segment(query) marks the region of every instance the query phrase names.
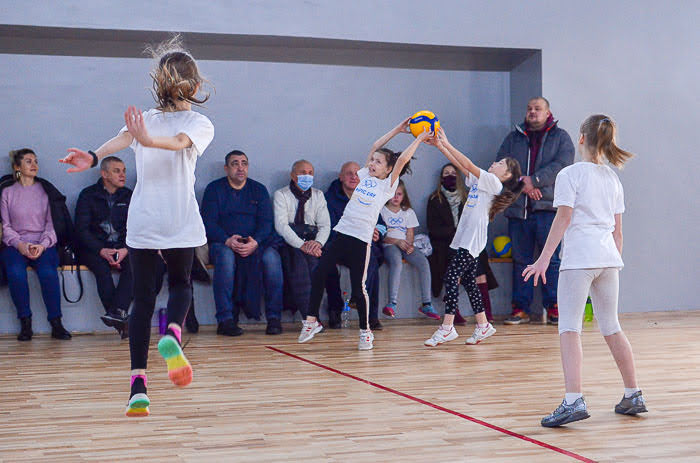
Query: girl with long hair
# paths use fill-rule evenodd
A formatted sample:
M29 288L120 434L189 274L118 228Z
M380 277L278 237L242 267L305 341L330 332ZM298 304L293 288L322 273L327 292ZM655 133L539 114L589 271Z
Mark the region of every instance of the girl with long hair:
M126 412L127 416L147 416L150 402L146 394L146 371L152 318L156 297L156 277L159 259L165 259L168 273L169 297L167 307L167 331L158 344L158 350L166 361L169 377L176 386L184 387L192 381L192 367L181 349L181 330L190 304L192 292L190 275L195 249L207 241L194 190L196 162L213 139L214 127L207 117L192 110L192 106L204 103L209 96L198 97L203 79L191 54L184 49L176 37L153 50L156 66L151 74L156 108L143 112L130 105L124 115L125 125L117 135L93 152L70 148L69 155L60 162L74 165L67 172L80 172L97 165L98 160L128 147L135 151L137 179L128 214L126 242L132 267L134 286L134 303L129 319L129 339L131 358L131 390Z

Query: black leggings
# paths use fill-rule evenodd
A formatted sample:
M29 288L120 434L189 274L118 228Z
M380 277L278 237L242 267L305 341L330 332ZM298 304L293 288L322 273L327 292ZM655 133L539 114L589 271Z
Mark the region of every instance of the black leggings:
M155 307L157 292L157 283L161 257L158 254L158 250L129 248L129 252L132 269L134 293L134 303L129 319L129 341L131 357L131 369L146 369L151 329L151 322ZM182 326L189 308L192 296L192 290L190 275L194 254L194 248L161 249L162 255L167 267L169 295L167 306L167 324L174 323Z
M476 284L477 265L478 265L477 259L472 256L468 250L460 248L451 258L445 277L445 293L444 300L446 307L444 313L454 315L458 307L458 297L459 283L461 282L466 291L475 314L485 310L481 293Z
M306 315L318 318L320 306L327 278L340 260L349 267L353 300L356 301L359 318L359 325L361 329L369 329L368 314L369 300L365 285L371 245L353 237L344 234L338 233L323 253L312 275L312 284L309 307Z

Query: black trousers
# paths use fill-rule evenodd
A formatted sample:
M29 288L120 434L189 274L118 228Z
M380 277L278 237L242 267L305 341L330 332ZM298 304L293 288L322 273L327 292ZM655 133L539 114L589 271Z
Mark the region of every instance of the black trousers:
M460 281L466 291L475 314L485 310L481 293L476 284L476 280L478 263L477 259L472 256L468 250L460 248L455 252L450 261L445 277L445 294L444 298L445 306L445 313L454 315L458 307L458 288Z
M194 248L163 249L161 252L163 259L158 254L158 250L129 248L133 275L134 303L129 319L129 341L131 357L131 369L146 369L151 328L151 322L155 307L156 298L159 288L157 284L164 259L167 267L169 295L167 306L167 324L174 323L182 326L192 299L192 288L190 276L194 254Z
M88 267L95 277L99 297L104 307L106 312L111 312L117 309L128 311L133 299L132 272L129 254L121 263L121 269L118 284L115 286L112 276L112 268L107 261L98 254L85 251L80 253L80 262Z
M337 271L336 265L341 262L349 267L353 300L356 302L359 318L359 325L361 329L369 329L368 317L369 299L365 284L370 254L370 244L350 236L339 233L324 251L312 276L312 286L309 307L307 315L318 318L320 306L327 279L333 272Z

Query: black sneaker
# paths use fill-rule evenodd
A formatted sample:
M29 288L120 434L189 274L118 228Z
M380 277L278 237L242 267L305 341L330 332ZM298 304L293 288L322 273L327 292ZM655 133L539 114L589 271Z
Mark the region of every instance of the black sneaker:
M199 323L196 317L194 305L194 301L192 299L191 304L186 316L185 323L186 330L190 333L197 333L199 329Z
M615 413L627 415L635 415L639 413L644 413L648 411L645 404L645 401L642 395L641 389L628 398L623 396L623 400L615 406Z
M266 333L268 335L276 335L281 334L283 330L282 327L280 320L276 318L272 318L270 319L269 319L267 324Z
M232 336L241 336L244 332L238 325L234 323L232 319L230 319L218 324L217 331L217 335Z
M370 330L375 331L379 331L383 330L383 326L379 320L370 320L369 324L370 326Z
M17 337L18 341L29 341L33 338L32 321L32 317L25 317L20 319L21 326L21 330Z
M119 329L124 326L127 322L128 318L128 314L126 310L119 309L115 309L107 312L102 316L100 318L105 325L109 327L113 327Z
M72 336L63 326L61 322L61 318L60 317L49 321L52 327L51 337L57 339L64 340L68 340L72 338Z
M329 311L329 317L328 328L333 329L341 329L342 325L341 318L341 316L339 312L331 311Z

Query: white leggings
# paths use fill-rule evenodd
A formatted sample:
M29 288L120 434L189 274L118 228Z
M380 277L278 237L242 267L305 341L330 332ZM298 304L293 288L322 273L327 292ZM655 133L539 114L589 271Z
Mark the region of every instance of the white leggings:
M583 315L587 298L590 292L594 313L602 336L608 336L621 331L618 316L619 268L607 267L609 268L579 269L561 270L559 274L557 296L559 312L559 319L558 326L560 334L569 331L580 333L582 328Z

